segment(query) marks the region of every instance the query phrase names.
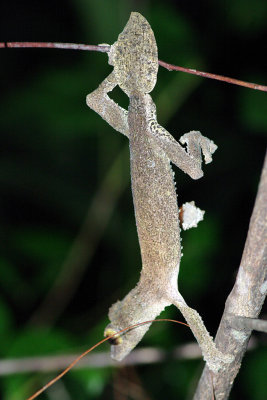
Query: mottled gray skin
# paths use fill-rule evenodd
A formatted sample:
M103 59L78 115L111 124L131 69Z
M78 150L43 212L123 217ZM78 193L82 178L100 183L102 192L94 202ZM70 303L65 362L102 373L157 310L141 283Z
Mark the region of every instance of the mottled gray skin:
M117 41L111 47L109 54L109 63L114 66L114 70L95 91L87 96L87 105L102 116L111 126L128 137L130 146L131 179L136 223L142 259L142 270L139 282L122 301L118 301L109 310L110 323L105 330L105 335L108 336L128 326L145 321L155 319L167 305L175 304L183 314L198 341L210 369L217 371L232 358L222 354L215 346L198 313L187 305L179 292L177 283L181 254L178 204L170 161L194 179L200 178L203 174L201 167L203 153L206 163L212 161L212 153L218 148L212 141L202 136L200 132L192 131L182 136L179 141L187 146L185 150L165 129L158 124L156 117L156 108L149 93L156 85L158 65L157 47L153 31L144 17L134 11ZM149 328L149 323L123 334L111 348L112 357L117 360L122 360L138 343ZM129 96L129 111L123 109L106 95L117 85Z

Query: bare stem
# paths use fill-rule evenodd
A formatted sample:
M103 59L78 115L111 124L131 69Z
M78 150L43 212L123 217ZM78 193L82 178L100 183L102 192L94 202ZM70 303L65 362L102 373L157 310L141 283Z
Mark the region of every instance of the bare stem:
M38 42L0 42L0 48L52 48L74 50L96 51L103 52L108 52L111 46L107 45L91 45L71 43L64 43ZM257 84L243 81L236 79L224 76L201 71L194 69L187 68L170 64L163 61L159 60L159 65L169 70L169 71L173 70L183 72L221 81L245 87L256 90L267 91L267 86Z

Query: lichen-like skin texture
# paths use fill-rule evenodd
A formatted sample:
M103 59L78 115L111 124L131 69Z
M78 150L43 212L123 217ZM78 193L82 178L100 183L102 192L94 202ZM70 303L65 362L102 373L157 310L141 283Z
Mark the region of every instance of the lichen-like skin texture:
M180 257L180 231L178 219L178 207L172 169L171 168L170 161L162 148L158 145L150 134L147 121L147 102L150 102L149 95L139 95L139 98L131 97L128 116L130 149L131 177L136 223L142 258L142 279L146 279L153 278L153 284L158 286L162 279L166 278L166 284L168 284L174 272L178 273ZM163 278L162 274L163 269L166 274Z
M211 162L213 153L217 147L212 141L204 137L196 130L183 135L180 141L186 148L182 147L165 129L158 124L156 117L156 108L149 93L155 86L158 68L157 49L154 34L149 24L143 16L134 11L117 41L111 47L109 54L109 63L115 67L113 71L96 90L87 96L87 105L102 116L113 128L129 137L130 151L131 178L135 215L142 260L141 277L136 287L122 300L114 304L109 311L110 322L105 331L106 336L132 325L145 321L155 319L167 305L174 304L179 308L188 323L200 346L210 369L216 372L226 363L230 362L232 358L219 352L207 331L199 314L188 306L179 292L177 282L181 255L179 217L176 192L170 161L194 179L200 178L203 174L201 167L203 154L206 163ZM121 340L111 346L112 357L117 360L122 360L139 342L149 327L149 323L123 333ZM129 96L129 111L123 109L106 95L117 85Z

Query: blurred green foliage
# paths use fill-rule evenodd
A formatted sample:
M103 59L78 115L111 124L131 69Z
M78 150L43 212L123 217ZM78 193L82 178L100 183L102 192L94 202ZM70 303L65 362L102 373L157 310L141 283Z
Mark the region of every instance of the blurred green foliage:
M1 197L0 312L1 355L3 359L37 355L54 355L80 351L81 346L90 346L102 338L109 306L128 292L138 280L141 264L130 189L128 142L85 106L85 95L95 89L111 70L105 54L57 50L1 50L1 78L0 126L1 132L0 182ZM205 220L196 229L183 233L183 255L179 287L188 303L199 310L211 332L215 334L227 295L231 289L240 260L255 196L265 150L267 119L267 99L266 94L159 68L157 85L152 94L158 107L159 121L178 139L181 134L192 129L200 130L219 145L212 165L205 167L205 178L195 182L175 169L179 204L194 199L198 206L206 210ZM172 1L74 0L53 2L49 0L43 2L11 2L1 7L0 24L1 41L47 41L87 43L113 43L126 23L131 11L139 11L149 20L156 35L160 58L171 63L266 84L267 5L265 1ZM202 361L170 360L161 364L140 366L134 369L135 382L143 398L187 399L191 396L201 371ZM116 384L125 370L130 375L124 389L130 388L133 371L108 367L70 372L64 379L41 398L76 399L113 399L120 394ZM267 398L265 337L258 335L255 349L246 355L230 399L262 400ZM1 377L1 399L15 400L27 397L55 375L32 372ZM164 323L152 327L144 339L142 345L162 347L169 351L175 346L194 339L186 328ZM128 99L117 89L112 96L126 108ZM173 307L164 311L164 317L181 318ZM133 394L125 394L125 398L138 398Z

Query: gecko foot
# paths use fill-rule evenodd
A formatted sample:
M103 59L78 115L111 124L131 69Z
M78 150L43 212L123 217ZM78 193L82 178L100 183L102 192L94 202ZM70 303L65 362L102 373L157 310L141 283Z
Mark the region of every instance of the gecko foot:
M217 147L217 145L211 140L205 137L198 131L192 131L190 132L185 134L180 138L180 142L187 145L187 152L195 157L199 158L201 157L200 150L201 150L204 156L204 159L206 164L212 162L212 154L216 151Z

